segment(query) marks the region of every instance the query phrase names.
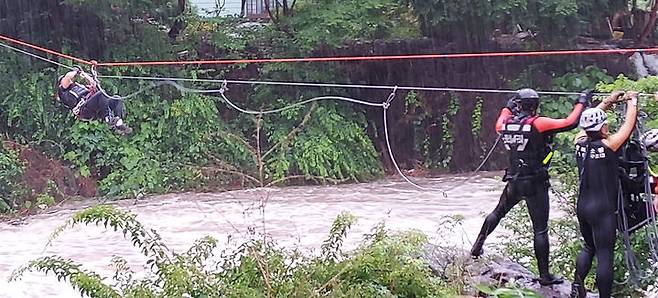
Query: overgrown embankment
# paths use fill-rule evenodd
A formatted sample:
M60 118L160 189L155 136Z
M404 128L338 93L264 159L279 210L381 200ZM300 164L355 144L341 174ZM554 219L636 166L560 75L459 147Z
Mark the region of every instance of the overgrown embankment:
M300 183L330 183L376 179L392 168L384 140L381 110L334 102L317 103L266 116L243 115L228 107L214 94L199 95L166 86L148 90L126 101L128 115L126 122L136 130L129 138L113 135L103 124L77 122L53 100L55 78L65 70L4 49L0 71L13 75L0 77L0 131L11 141L26 145L64 164L81 176L97 180L99 195L119 197L193 189L221 190L225 188ZM239 18L200 18L187 8L178 10L167 1L148 3L125 1L97 4L84 1L39 1L38 5L22 8L18 3L2 4L7 14L0 14L0 32L79 57L104 61L174 60L320 56L355 56L510 50L565 46L586 29L571 30L566 43L552 35L521 38L511 33L517 25L499 14L502 10L525 16L525 12L494 7L462 27L463 36L458 36L457 15L476 13L469 7L451 6L439 11L426 6L443 5L390 0L361 1L322 1L322 11L314 1L300 1L294 9L277 12L268 24L253 24ZM614 75L627 70L625 58L600 57L594 58L569 57L555 58L511 58L320 63L241 64L219 67L101 68L101 74L170 77L236 78L265 80L419 86L497 88L535 87L539 89L564 88L573 91L589 87L606 75L596 65ZM495 139L491 125L506 96L466 93L398 92L389 113L393 151L403 168L445 172L473 170ZM316 96L332 94L383 102L390 90L378 90L252 85L230 85L226 95L237 103L254 110L276 108ZM555 17L560 29L575 21L586 24L590 17L606 14L610 8L578 4ZM102 79L102 83L110 93L127 94L149 87L149 83L132 80ZM540 2L527 19L532 30L546 28L546 12L555 9ZM500 154L495 154L487 168L496 170L504 166ZM562 112L572 104L564 98L562 103L546 105L553 111ZM186 83L188 87L217 89L214 83ZM426 14L435 10L436 19ZM438 31L448 26L452 32ZM44 17L39 11L53 12ZM499 35L489 36L497 28ZM22 22L31 26L16 26Z

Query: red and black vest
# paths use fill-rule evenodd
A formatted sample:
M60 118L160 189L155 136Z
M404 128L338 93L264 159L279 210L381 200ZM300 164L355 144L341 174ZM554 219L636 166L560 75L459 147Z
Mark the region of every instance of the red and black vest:
M517 178L531 178L541 174L546 175L551 156L550 138L539 132L532 124L539 116L521 115L510 116L505 122L500 132L503 143L509 154L509 166L506 170L506 174L504 181L514 180Z

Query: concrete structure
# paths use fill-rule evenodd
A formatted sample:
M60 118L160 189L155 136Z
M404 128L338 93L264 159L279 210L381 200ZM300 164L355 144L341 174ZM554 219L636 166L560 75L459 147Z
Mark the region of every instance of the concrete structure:
M220 16L237 15L241 15L242 11L242 0L190 0L190 4L196 7L199 14L203 16L214 16L216 11L217 11L218 7L223 7L219 14Z
M197 8L199 15L211 17L212 16L241 16L253 20L260 19L260 20L270 18L265 7L265 0L189 0L189 3ZM269 0L273 8L276 4L275 0ZM216 13L219 9L219 14Z

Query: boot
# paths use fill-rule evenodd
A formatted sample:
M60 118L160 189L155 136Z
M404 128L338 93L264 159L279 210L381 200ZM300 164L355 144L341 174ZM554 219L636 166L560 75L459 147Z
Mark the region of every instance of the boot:
M117 117L111 117L108 123L113 131L117 133L118 134L124 135L132 133L132 129L126 125L125 124L121 118Z
M538 280L541 286L546 286L558 284L562 284L564 281L562 278L558 277L555 276L551 274L546 274L548 275L541 276Z
M116 126L114 127L114 131L118 134L123 135L127 135L133 132L132 128L129 127L124 124L122 125Z
M571 291L570 298L585 298L587 293L585 287L580 284L576 282L573 282Z
M483 246L487 236L479 235L470 252L470 253L473 258L476 258L480 257L483 253Z

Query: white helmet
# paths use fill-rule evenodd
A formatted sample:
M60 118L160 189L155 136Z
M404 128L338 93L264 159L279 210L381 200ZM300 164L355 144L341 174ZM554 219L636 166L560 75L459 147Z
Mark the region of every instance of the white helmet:
M579 126L586 131L599 131L605 123L607 125L607 116L606 112L601 109L597 108L587 108L582 114L580 118Z
M641 141L645 146L647 150L656 152L657 150L658 152L658 129L651 129L643 134L641 137Z

